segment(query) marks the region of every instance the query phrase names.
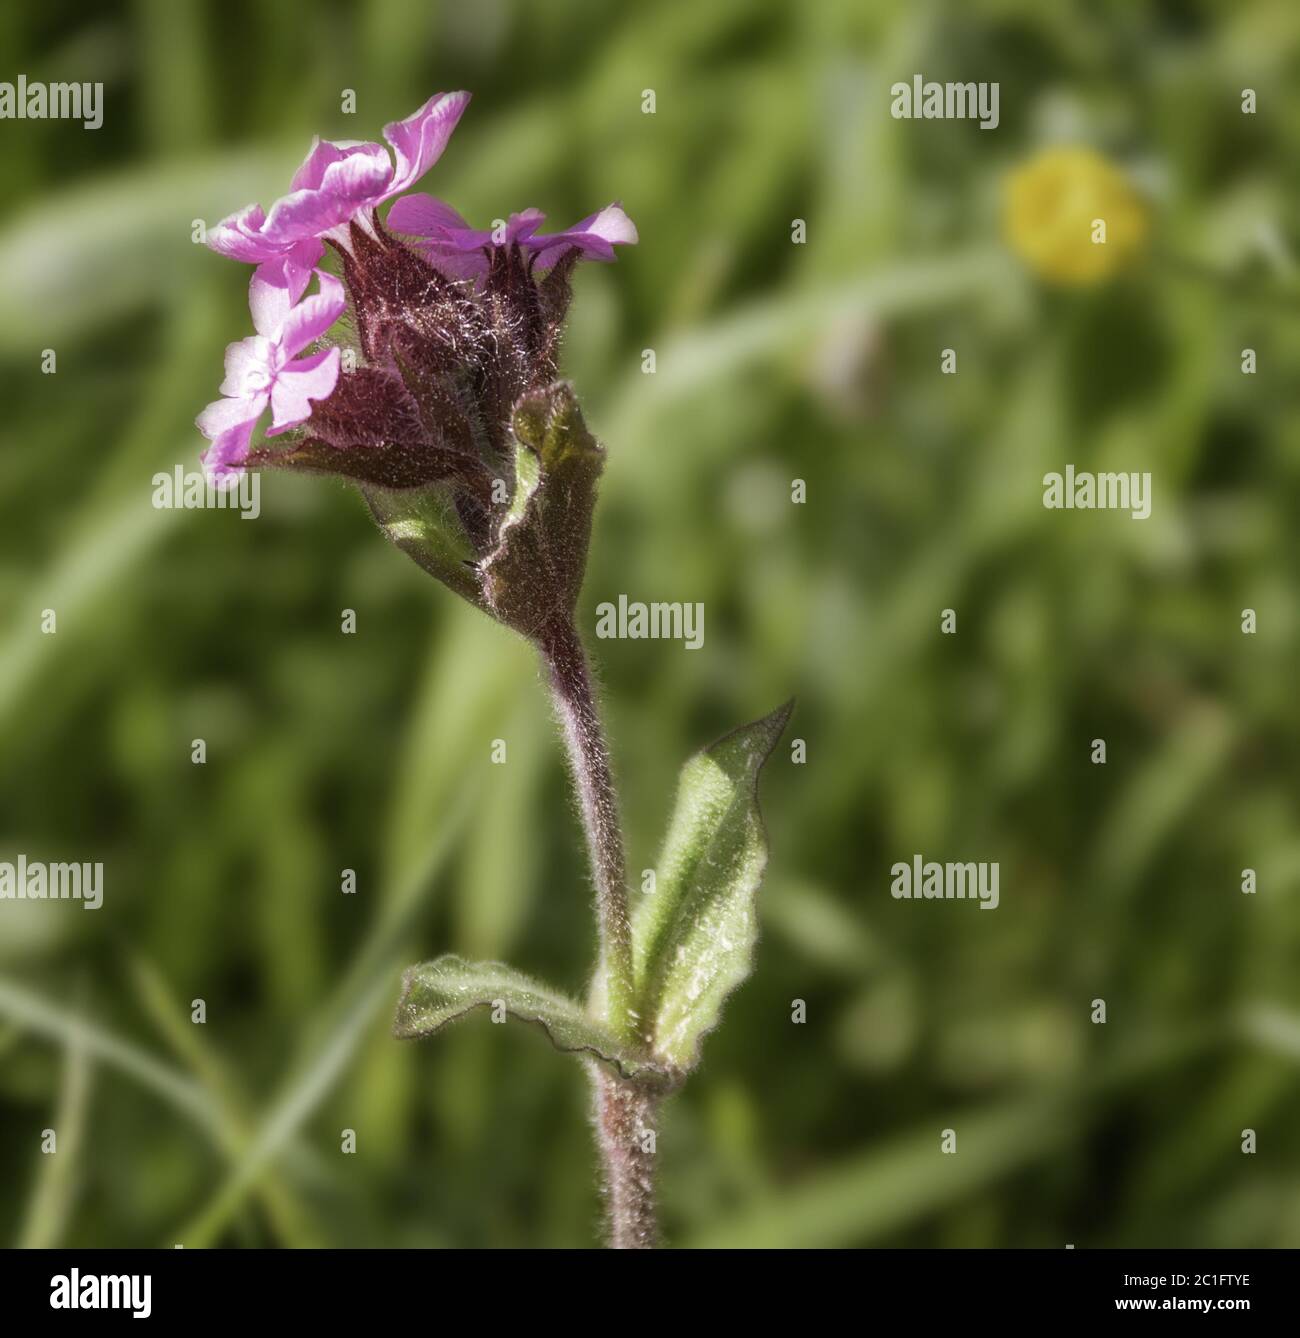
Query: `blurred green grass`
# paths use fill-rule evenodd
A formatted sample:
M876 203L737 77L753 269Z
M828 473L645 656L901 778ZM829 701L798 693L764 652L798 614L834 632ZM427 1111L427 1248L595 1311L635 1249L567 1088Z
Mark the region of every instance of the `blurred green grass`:
M652 863L678 765L697 746L796 691L808 763L770 766L762 796L773 848L757 974L738 996L660 1138L667 1236L695 1244L1300 1245L1297 708L1296 194L1300 18L1291 4L1031 3L656 3L621 12L593 3L75 4L61 1L0 11L5 77L103 79L108 103L100 132L52 122L0 122L5 190L0 208L0 853L106 862L105 909L0 902L0 1232L24 1244L587 1245L598 1215L581 1070L514 1029L469 1023L429 1046L399 1046L387 1034L398 966L446 950L505 958L576 991L592 954L588 885L544 694L526 648L447 598L375 534L353 496L318 480L267 479L261 519L150 509L151 474L197 458L193 415L215 394L224 344L245 332L246 271L190 243L191 222L279 194L312 135L369 138L439 88L470 87L476 101L426 185L478 223L536 203L559 227L618 197L641 228L640 246L580 275L565 363L611 452L583 607L617 596L705 601L706 646L597 643L635 870ZM1156 232L1148 262L1108 286L1065 295L1041 289L1000 246L1001 176L1055 137L1092 143L1150 184ZM1001 861L1003 900L996 914L890 900L888 866L915 853ZM1065 464L1153 471L1157 506L1150 522L1043 511L1040 476ZM1001 128L890 120L888 84L911 74L1002 82ZM958 376L938 375L941 348L959 349ZM1236 111L1246 84L1261 93L1255 118ZM1261 350L1258 376L1238 372L1245 345ZM1256 897L1237 891L1244 866L1260 870ZM510 765L488 764L495 737L510 741ZM358 610L358 635L339 635L340 609Z

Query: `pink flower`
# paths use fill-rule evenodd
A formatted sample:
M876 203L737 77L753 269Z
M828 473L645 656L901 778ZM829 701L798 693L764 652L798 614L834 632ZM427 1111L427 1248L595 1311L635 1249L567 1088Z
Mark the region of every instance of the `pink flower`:
M316 141L291 181L292 192L274 203L267 214L255 203L217 223L208 233L208 245L220 253L252 264L289 256L293 272L310 270L322 253L321 237L331 235L346 245L346 227L355 216L366 222L377 205L412 186L440 157L471 96L466 91L435 95L411 117L385 126L383 134L393 153L377 143Z
M576 248L582 257L600 261L614 261L614 244L635 244L639 238L634 223L616 202L562 232L543 235L536 232L546 216L534 208L511 215L504 228L494 231L473 229L452 207L426 194L411 194L395 202L388 215L387 226L398 232L423 239L414 244L442 272L456 278L479 277L488 271L492 248L518 246L537 271L551 267L569 248Z
M203 456L204 469L213 481L226 486L238 478L255 427L269 406L273 415L268 437L303 423L312 413L311 404L332 394L339 376L340 352L334 347L300 359L295 356L318 338L338 319L346 304L342 283L332 276L318 270L319 293L302 298L311 274L285 256L260 264L250 283L250 306L256 334L226 347L225 378L219 389L224 398L208 405L195 422L212 444Z
M514 479L516 405L555 385L559 347L572 294L570 272L579 258L613 261L616 246L638 241L636 228L617 202L562 232L543 234L541 212L526 209L490 232L473 229L453 208L428 195L402 195L381 222L377 206L411 187L442 153L470 95L435 95L412 117L384 128L388 145L316 142L293 180L294 190L265 212L253 205L210 230L209 244L220 252L258 265L250 291L256 334L228 347L222 397L196 420L210 443L203 459L210 478L226 483L248 469L280 469L329 474L387 492L433 490L452 506L466 548L480 560L491 552L504 517L495 481ZM336 349L297 357L343 313L345 295L360 364L344 379ZM327 243L338 252L341 281L317 269ZM252 443L266 410L272 411L265 442ZM320 275L317 295L303 299L314 274ZM269 438L296 428L276 446Z

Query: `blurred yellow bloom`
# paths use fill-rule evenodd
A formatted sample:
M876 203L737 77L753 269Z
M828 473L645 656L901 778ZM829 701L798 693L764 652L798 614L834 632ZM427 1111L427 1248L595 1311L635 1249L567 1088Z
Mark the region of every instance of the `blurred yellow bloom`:
M1004 233L1009 246L1039 277L1058 284L1083 285L1098 282L1117 272L1143 246L1150 222L1147 207L1126 176L1097 152L1088 148L1050 148L1031 159L1009 177L1005 195Z

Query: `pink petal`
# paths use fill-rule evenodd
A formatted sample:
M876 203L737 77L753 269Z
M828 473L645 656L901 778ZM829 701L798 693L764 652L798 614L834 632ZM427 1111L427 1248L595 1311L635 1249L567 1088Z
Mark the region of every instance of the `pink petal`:
M290 363L277 375L271 392L272 426L266 435L275 435L306 420L311 414L310 401L327 398L336 386L340 368L340 352L336 347Z
M329 141L322 141L318 136L313 138L312 144L304 160L291 179L291 191L318 189L321 185L326 168L342 159L346 153L346 148Z
M319 239L314 237L303 240L292 247L284 256L284 276L289 286L292 302L298 301L310 281L314 269L324 252L324 245Z
M409 189L440 157L470 99L468 91L434 95L412 116L384 127L384 136L393 149L396 160L396 167L383 199Z
M268 396L264 394L258 396L239 398L223 398L208 405L196 418L196 425L204 436L215 442L220 436L240 426L248 425L250 431L268 403Z
M338 159L325 167L319 187L321 191L343 200L369 204L388 197L382 194L391 181L393 169L389 154L382 146L371 143L364 143L346 147Z
M438 236L430 239L434 244L452 250L467 252L480 250L485 247L495 246L492 230L467 228L446 229Z
M522 242L533 236L547 216L537 208L530 208L518 213L512 213L508 221L505 240L509 242L516 241Z
M427 239L416 246L438 269L449 277L463 279L478 277L486 273L489 263L484 249L518 242L526 245L546 217L540 210L530 209L511 215L499 242L492 230L473 229L452 207L424 193L404 196L394 204L388 216L388 225L398 231Z
M273 341L263 336L250 336L227 346L225 357L225 378L219 388L221 395L238 398L265 393L269 388L272 375L272 363L275 353Z
M299 293L304 288L311 270L323 254L323 244L314 237L294 243L271 237L264 230L267 221L259 205L253 204L223 220L208 231L207 243L211 249L240 261L255 264L286 260L286 271L297 284Z
M277 255L307 238L317 237L342 223L349 221L363 203L325 190L309 189L296 191L276 201L267 220L265 234L269 242L275 245Z
M318 184L296 188L273 204L263 228L263 235L282 250L305 239L314 238L349 220L362 208L386 198L385 189L391 177L392 165L386 151L376 143L347 146L318 143L295 178L320 179Z
M613 248L614 244L636 244L638 240L637 229L619 204L615 203L579 222L566 232L530 238L527 243L536 253L536 268L546 268L557 260L564 249L575 245L587 258L604 261L615 260Z
M452 208L436 198L423 194L416 194L401 198L393 205L388 217L388 225L398 231L427 238L439 249L468 252L495 245L507 245L516 241L523 242L529 239L546 218L540 210L531 208L520 213L512 213L499 240L494 230L474 229Z
M291 307L300 300L313 274L313 266L323 252L323 246L317 239L310 239L295 246L283 255L261 264L255 272L250 283L250 307L256 331L269 338L275 338Z
M346 297L342 283L335 277L322 271L319 275L319 293L306 298L292 309L285 318L277 338L277 343L283 358L290 358L325 333L335 322L346 307Z
M576 225L571 231L576 232L585 232L593 236L597 236L612 244L638 244L639 238L636 226L619 204L615 202Z
M285 318L296 300L286 276L285 257L280 257L273 261L265 262L255 270L249 286L249 304L255 330L259 335L272 340L276 338Z
M442 243L416 244L423 256L448 278L459 280L473 279L486 274L489 267L488 258L482 246L464 250L459 246Z
M221 487L232 486L242 471L239 466L246 457L256 419L235 425L219 435L201 457L205 472L211 481Z
M428 194L414 193L402 197L394 202L387 216L387 225L390 229L407 235L421 237L437 236L447 231L469 230L469 224L451 206Z
M241 261L253 263L272 258L277 252L267 244L260 232L266 220L262 210L258 204L251 204L215 224L207 233L207 245L219 253Z

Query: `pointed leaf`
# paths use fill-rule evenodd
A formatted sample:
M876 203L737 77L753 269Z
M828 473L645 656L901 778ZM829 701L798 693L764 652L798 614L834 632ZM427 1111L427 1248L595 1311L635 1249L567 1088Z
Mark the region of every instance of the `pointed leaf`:
M768 846L757 798L758 774L778 741L793 708L790 701L766 717L735 730L688 761L682 771L675 808L656 873L656 887L638 905L634 923L634 954L641 1011L654 1054L672 1068L686 1072L698 1061L701 1039L716 1026L726 997L750 975L757 932L756 897L766 865Z
M405 974L394 1029L396 1037L407 1039L430 1035L477 1008L501 1008L512 1017L542 1025L557 1050L586 1053L609 1064L625 1078L655 1082L668 1076L648 1058L634 1054L601 1023L591 1018L582 1005L504 964L492 962L468 962L454 955L448 955L411 968Z

